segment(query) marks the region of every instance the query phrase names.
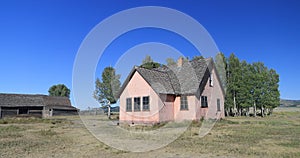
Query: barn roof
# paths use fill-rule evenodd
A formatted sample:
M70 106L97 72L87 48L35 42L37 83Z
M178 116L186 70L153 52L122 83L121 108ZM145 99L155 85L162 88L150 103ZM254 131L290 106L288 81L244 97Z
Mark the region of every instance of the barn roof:
M11 107L31 106L47 106L64 107L75 108L71 106L71 104L69 98L65 97L57 97L44 95L38 94L14 94L0 93L0 106Z
M119 93L119 97L123 91L135 72L138 72L153 89L156 93L161 94L175 94L173 95L195 94L205 75L205 73L209 73L213 66L213 62L212 58L203 59L199 58L187 62L183 62L181 66L173 65L175 66L162 66L158 68L152 69L148 69L140 67L135 66L123 84Z

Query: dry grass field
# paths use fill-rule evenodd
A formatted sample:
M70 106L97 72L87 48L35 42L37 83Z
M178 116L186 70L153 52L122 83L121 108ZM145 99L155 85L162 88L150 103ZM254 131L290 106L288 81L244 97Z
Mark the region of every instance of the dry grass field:
M201 122L192 124L185 133L176 140L167 146L157 150L146 152L138 153L122 151L112 148L97 140L85 127L78 116L57 117L49 119L29 118L9 118L0 120L0 157L6 158L9 157L26 157L30 158L53 157L70 157L74 158L81 157L134 157L138 158L143 157L234 157L300 157L300 108L293 108L289 109L283 109L275 110L273 115L263 118L258 117L256 118L243 117L227 118L216 123L216 124L209 134L202 138L198 137L198 130Z

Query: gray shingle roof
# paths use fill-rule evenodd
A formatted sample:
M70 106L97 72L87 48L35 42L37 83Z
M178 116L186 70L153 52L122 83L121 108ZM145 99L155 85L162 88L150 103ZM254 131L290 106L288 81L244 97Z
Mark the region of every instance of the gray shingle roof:
M33 95L9 94L0 94L0 106L42 106L44 105L43 96L41 95Z
M194 94L196 93L203 78L206 72L211 70L213 60L210 58L207 59L197 59L187 62L183 62L182 66L178 67L177 65L171 66L163 66L158 68L152 69L148 69L140 67L135 67L131 72L125 81L123 85L119 94L120 95L130 80L136 70L154 90L156 93L181 95L182 94Z
M141 75L151 86L156 92L167 94L171 94L174 93L174 90L172 86L172 83L170 82L170 78L168 74L162 71L156 70L152 70L144 68L139 67L135 69L141 74Z
M71 106L71 104L69 98L65 97L57 97L44 95L20 94L10 94L0 93L0 106L12 107L31 106L57 106L75 108Z

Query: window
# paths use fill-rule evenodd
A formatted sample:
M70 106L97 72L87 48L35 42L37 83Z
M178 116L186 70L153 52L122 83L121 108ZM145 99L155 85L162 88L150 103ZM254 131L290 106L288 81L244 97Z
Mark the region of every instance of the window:
M149 105L150 101L149 100L149 96L145 96L144 98L143 96L143 111L149 111L150 110Z
M221 111L220 103L220 99L218 97L217 102L217 110L218 112Z
M213 87L213 74L211 74L210 77L209 81L210 83L210 87Z
M140 101L140 97L135 97L134 100L134 111L140 111L141 109L141 107L140 104L141 106Z
M207 96L201 96L201 107L204 108L208 107Z
M126 111L128 112L132 112L132 98L127 98L126 101Z
M188 110L188 105L187 96L181 96L180 99L180 110Z

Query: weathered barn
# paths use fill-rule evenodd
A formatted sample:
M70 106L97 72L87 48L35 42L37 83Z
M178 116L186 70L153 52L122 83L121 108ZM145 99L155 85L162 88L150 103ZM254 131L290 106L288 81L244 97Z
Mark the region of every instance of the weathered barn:
M57 97L44 95L18 94L6 94L0 93L0 118L6 117L17 116L29 116L48 117L60 115L72 115L77 114L77 109L71 105L69 98L65 97Z

